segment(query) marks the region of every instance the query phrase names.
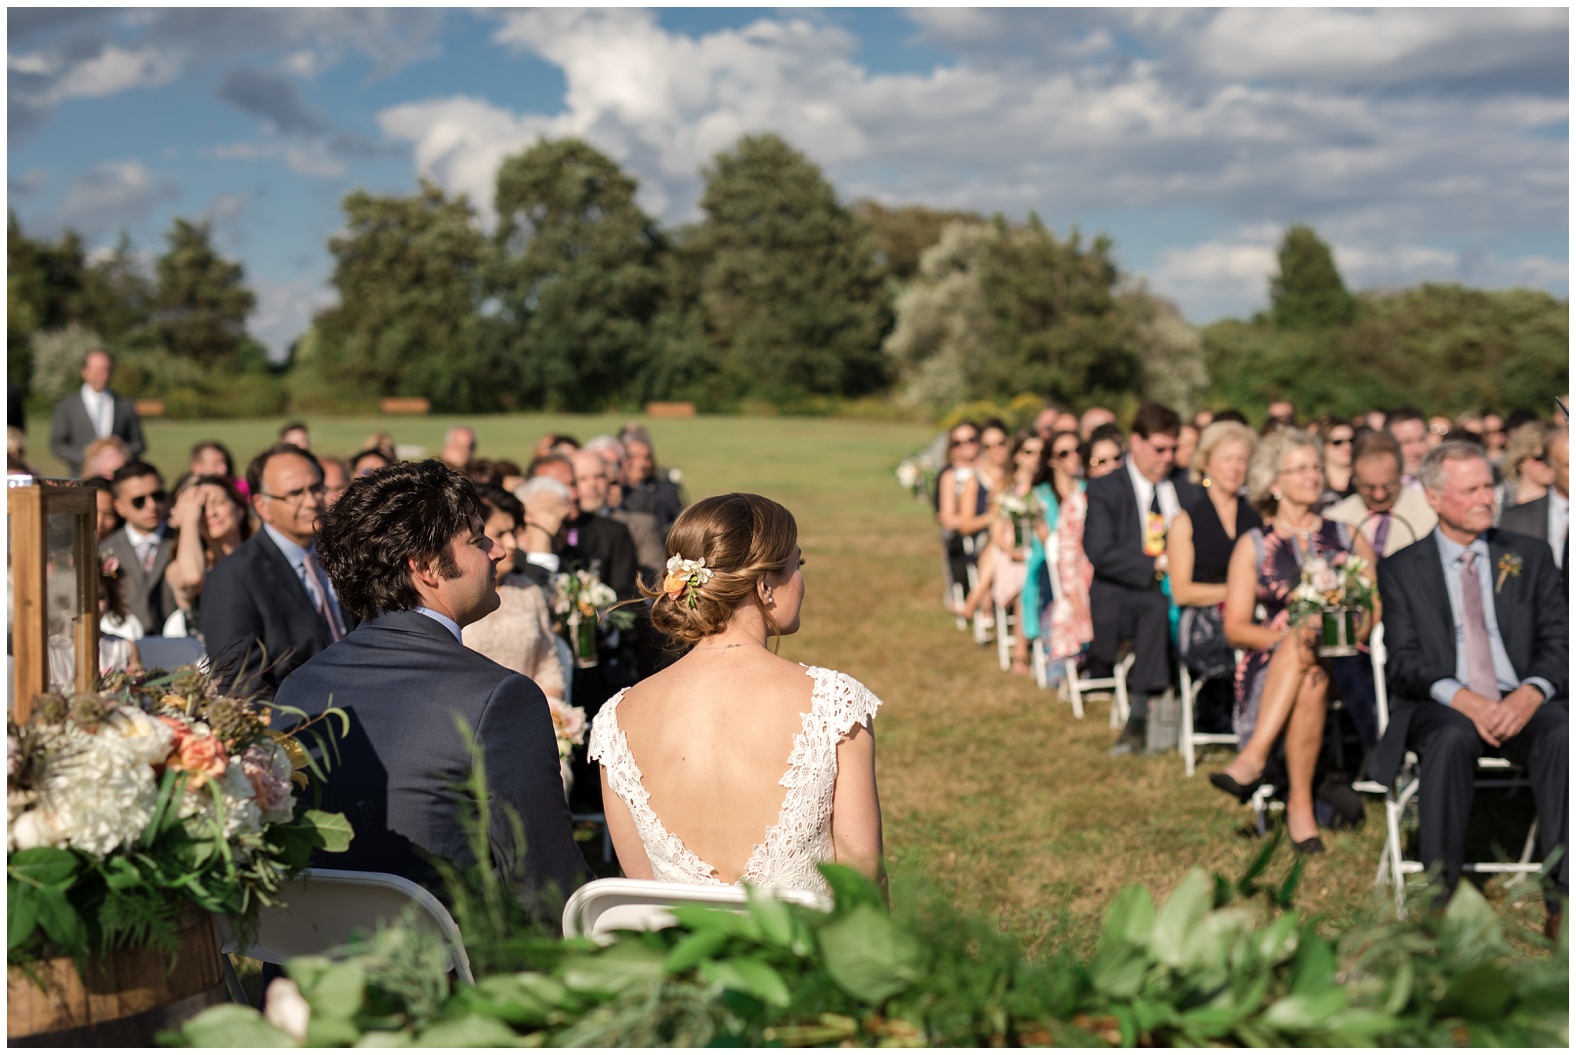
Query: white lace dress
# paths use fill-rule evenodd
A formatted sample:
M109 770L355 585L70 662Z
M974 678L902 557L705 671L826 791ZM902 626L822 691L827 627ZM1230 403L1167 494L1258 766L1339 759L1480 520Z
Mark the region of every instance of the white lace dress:
M739 880L763 888L830 892L816 865L836 859L831 831L833 795L837 771L837 745L858 725L868 724L882 702L858 681L840 672L818 667L805 668L814 683L810 709L802 715L802 729L794 738L787 771L779 782L787 791L776 823L767 828L763 841L756 844ZM588 744L588 756L603 765L609 785L629 809L657 881L722 884L715 868L702 860L665 827L650 807L641 772L618 725L617 707L624 694L622 690L604 705L594 721Z

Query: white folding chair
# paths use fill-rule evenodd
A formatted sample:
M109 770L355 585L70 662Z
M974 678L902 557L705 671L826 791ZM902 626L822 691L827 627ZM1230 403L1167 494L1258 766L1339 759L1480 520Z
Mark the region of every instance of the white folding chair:
M1207 678L1195 679L1185 663L1179 663L1181 718L1179 737L1179 752L1184 759L1186 776L1194 776L1197 752L1200 747L1208 745L1220 745L1235 746L1239 738L1233 733L1199 733L1195 727L1195 706L1199 691L1213 679Z
M1425 870L1422 861L1404 858L1401 825L1406 810L1419 794L1421 781L1418 759L1414 752L1407 751L1400 771L1391 787L1385 789L1386 839L1374 882L1382 886L1388 879L1392 884L1397 915L1404 913L1405 897L1405 875L1421 873ZM1530 788L1530 782L1524 772L1503 757L1481 756L1477 761L1474 785L1476 789ZM1462 872L1528 874L1541 873L1544 864L1533 861L1538 826L1535 819L1531 824L1518 861L1463 861ZM1370 644L1375 673L1377 710L1380 736L1388 726L1388 695L1384 675L1386 652L1381 626L1375 628ZM1384 786L1368 781L1362 789Z
M565 937L589 937L604 944L609 943L615 930L660 930L678 922L667 909L681 905L694 905L740 912L747 907L747 892L742 886L718 884L690 884L618 878L594 880L577 890L565 906L562 923ZM829 912L833 902L818 892L795 890L771 890L770 894L781 901Z
M1011 668L1012 652L1017 642L1016 634L1020 621L1016 610L1010 612L1005 605L998 600L994 606L998 660L1001 671L1008 672Z
M213 917L222 952L238 954L269 963L282 964L298 956L324 954L345 946L359 935L368 935L404 919L443 942L448 954L448 966L462 982L475 982L459 930L448 910L431 893L407 878L388 873L308 868L279 891L280 905L261 909L256 941L244 946L222 915ZM239 1002L245 1001L226 958L227 980Z
M1112 676L1103 678L1079 677L1076 659L1067 660L1063 684L1075 717L1080 720L1084 718L1083 694L1111 692L1113 700L1109 723L1112 728L1119 728L1125 725L1129 708L1127 676L1136 659L1129 647L1124 653L1125 645L1119 645L1117 661ZM1046 566L1052 586L1052 596L1062 596L1062 586L1057 567L1058 545L1057 536L1053 531L1044 542Z
M182 665L199 663L207 658L202 643L195 638L181 637L144 636L136 641L137 650L145 669L161 668L167 670L174 670Z

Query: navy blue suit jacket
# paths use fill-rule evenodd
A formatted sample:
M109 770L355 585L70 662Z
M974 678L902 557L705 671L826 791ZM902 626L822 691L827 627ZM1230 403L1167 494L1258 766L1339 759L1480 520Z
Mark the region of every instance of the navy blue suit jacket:
M291 674L277 693L277 702L315 716L331 705L347 712L351 725L329 767L322 808L346 814L356 832L348 852L322 855L322 867L393 872L430 887L445 897L426 855L462 865L473 860L460 818L471 799L461 786L472 774L472 758L455 723L462 718L474 735L484 763L493 806L488 820L491 866L531 910L556 923L564 899L586 880L584 859L572 837L571 820L562 785L556 739L546 699L535 683L462 645L444 626L417 611L384 613L366 621ZM523 823L525 846L516 845L506 807ZM275 725L288 728L301 719L276 710Z

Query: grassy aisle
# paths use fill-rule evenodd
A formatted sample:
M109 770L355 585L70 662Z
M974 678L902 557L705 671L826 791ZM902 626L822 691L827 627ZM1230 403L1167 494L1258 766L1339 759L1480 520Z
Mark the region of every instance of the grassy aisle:
M939 608L939 547L929 509L904 494L891 473L900 459L928 439L928 430L911 426L821 420L704 418L649 423L658 452L666 462L683 467L691 498L732 490L754 490L781 501L797 514L807 561L804 630L783 643L784 656L848 671L886 701L877 724L879 776L895 899L913 896L921 884L934 884L945 896L1018 932L1032 952L1069 940L1085 954L1094 947L1100 913L1118 888L1136 880L1163 897L1193 864L1235 875L1257 846L1239 834L1251 817L1208 785L1202 773L1188 780L1177 755L1114 761L1102 753L1113 739L1104 702L1095 703L1081 723L1051 694L998 671L994 649L976 648ZM1327 913L1333 925L1371 898L1383 827L1382 809L1371 800L1368 825L1354 833L1325 833L1329 854L1310 860L1298 897L1300 908ZM552 429L585 438L617 428L620 418L533 415L474 419L481 456L525 459L538 437ZM150 457L168 473L179 473L193 441L219 435L242 459L271 440L280 422L150 423ZM318 449L348 453L375 427L435 453L452 419L351 418L310 422ZM1541 927L1542 905L1532 883L1504 898L1497 880L1487 891L1508 918ZM47 472L47 420L33 422L31 450Z

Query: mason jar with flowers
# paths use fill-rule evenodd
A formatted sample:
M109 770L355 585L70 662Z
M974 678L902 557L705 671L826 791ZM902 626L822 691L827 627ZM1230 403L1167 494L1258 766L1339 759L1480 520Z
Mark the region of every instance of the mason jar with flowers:
M1010 492L1001 495L997 502L999 515L1010 521L1013 532L1013 549L1020 552L1028 542L1034 522L1043 516L1043 508L1039 499L1031 493L1019 495Z
M634 613L628 610L614 607L618 600L615 591L601 580L598 565L594 561L591 566L558 573L551 578L553 612L561 618L561 627L579 668L594 667L598 662L597 631L600 624L605 623L614 629L627 630L634 626Z
M1290 626L1301 626L1315 618L1320 620L1319 655L1326 657L1350 656L1357 654L1360 627L1374 612L1377 589L1365 560L1354 553L1344 552L1329 558L1315 558L1303 562L1299 581L1287 606Z

